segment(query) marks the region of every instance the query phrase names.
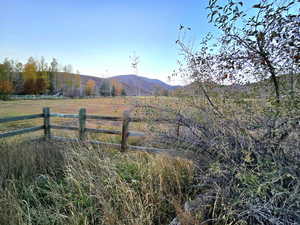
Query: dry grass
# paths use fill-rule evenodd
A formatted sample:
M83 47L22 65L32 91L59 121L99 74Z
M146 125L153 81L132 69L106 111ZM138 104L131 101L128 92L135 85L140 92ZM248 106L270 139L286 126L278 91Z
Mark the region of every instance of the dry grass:
M41 113L43 107L50 107L53 112L56 112L70 114L77 114L80 108L86 108L88 114L106 115L117 116L122 116L123 111L131 108L137 101L151 104L155 103L160 104L164 104L172 98L156 97L113 97L115 98L107 97L101 97L103 98L87 99L70 99L48 100L24 100L4 101L0 101L0 117L12 116L25 115L37 113Z
M148 127L157 135L156 144L186 152L188 150L194 152L191 156L194 163L188 160L161 155L152 155L141 153L121 154L117 151L89 145L77 144L60 145L56 143L41 143L33 146L10 138L10 143L0 145L1 153L0 162L2 190L0 192L0 224L91 224L144 225L169 224L174 217L184 225L209 224L282 224L295 225L299 216L299 150L299 122L299 108L294 107L292 111L284 105L279 108L261 101L246 101L242 99L231 99L224 103L219 98L218 106L222 116L216 115L201 99L193 98L176 99L172 98L131 98L131 105L139 105L141 110L136 112L138 116L146 116L150 123L152 118L167 117L172 121L183 125L179 137L174 127L158 126L154 123ZM54 154L48 154L54 149ZM20 161L22 157L26 160ZM162 104L165 108L161 109Z
M36 143L25 142L15 139L14 144L1 142L0 149L0 174L1 178L0 199L0 224L6 225L31 224L74 224L137 225L168 224L176 214L176 204L183 204L187 199L192 197L192 192L189 188L193 182L194 168L192 161L170 157L166 155L151 155L143 153L135 153L121 154L117 151L109 149L103 149L98 146L75 144L46 143L42 142Z
M121 116L125 110L134 109L137 104L155 104L159 105L164 104L171 104L176 105L177 98L155 97L116 97L112 98L108 97L103 98L87 99L71 99L49 100L28 100L6 101L0 101L0 117L8 117L41 113L43 107L50 107L51 112L70 114L78 114L79 108L87 108L87 114L116 116ZM43 123L42 119L35 119L31 120L27 120L0 124L0 132L2 132L40 125ZM91 120L87 120L86 126L89 128L95 128L113 130L121 130L122 122ZM120 142L120 138L118 135L93 134L89 135L92 139L111 142ZM55 118L51 118L51 124L57 124L67 126L78 126L78 119ZM130 130L134 130L146 132L149 132L149 126L144 123L130 123ZM61 136L74 137L78 136L78 132L57 130L52 130L52 134L56 136ZM129 140L131 144L140 144L145 143L145 138L138 138L130 137ZM144 116L135 110L132 111L132 116ZM38 132L32 135L39 136ZM27 134L22 136L27 137Z
M23 115L28 115L32 114L41 113L43 107L50 107L51 111L53 112L69 114L77 114L80 108L86 108L88 114L106 115L117 116L122 116L122 112L132 107L131 104L132 98L125 98L117 97L115 98L107 98L85 99L76 99L54 100L29 100L7 101L0 101L0 117L7 117ZM40 124L41 120L35 120L16 122L1 124L0 130L7 130L18 127L30 126ZM53 118L52 120L57 123L67 123L73 120ZM89 125L94 128L97 124L90 123ZM107 125L113 125L112 123Z

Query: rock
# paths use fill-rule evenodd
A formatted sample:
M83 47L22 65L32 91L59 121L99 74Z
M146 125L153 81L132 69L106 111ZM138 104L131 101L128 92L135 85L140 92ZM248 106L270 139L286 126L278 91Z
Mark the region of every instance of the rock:
M184 211L187 213L192 213L201 209L201 210L205 210L205 208L214 202L216 198L214 193L207 193L203 195L200 195L196 198L195 199L190 201L186 201L184 205ZM181 225L181 224L177 217L175 217L171 222L169 225Z
M191 213L189 212L193 212L196 211L202 207L203 199L198 197L198 198L195 199L190 201L185 202L184 207L184 209L185 211Z
M169 225L181 225L180 221L176 218L178 217L175 217L171 222Z

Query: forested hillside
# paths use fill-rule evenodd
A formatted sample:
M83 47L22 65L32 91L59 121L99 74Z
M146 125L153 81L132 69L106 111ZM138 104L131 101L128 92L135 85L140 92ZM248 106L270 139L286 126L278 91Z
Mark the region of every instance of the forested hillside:
M57 95L69 97L98 96L118 96L125 95L138 96L161 95L168 95L170 90L176 89L176 86L172 86L156 79L151 79L135 75L120 75L108 78L107 79L94 76L83 75L78 71L74 72L72 65L61 66L54 57L51 62L46 62L43 57L38 61L31 56L25 64L9 59L5 59L0 65L0 94L4 99L11 94L24 95L39 95L43 94L52 95Z

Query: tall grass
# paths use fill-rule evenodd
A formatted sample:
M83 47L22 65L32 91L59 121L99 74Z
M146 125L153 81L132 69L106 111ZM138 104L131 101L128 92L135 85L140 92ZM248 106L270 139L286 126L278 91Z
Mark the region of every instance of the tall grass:
M26 142L17 140L9 143L0 143L0 172L1 178L0 201L0 224L6 225L73 224L137 225L168 224L176 214L176 209L188 199L193 197L193 193L190 187L193 182L194 166L192 162L183 159L170 157L166 155L151 155L144 153L133 153L121 154L117 150L107 149L92 145L45 142Z

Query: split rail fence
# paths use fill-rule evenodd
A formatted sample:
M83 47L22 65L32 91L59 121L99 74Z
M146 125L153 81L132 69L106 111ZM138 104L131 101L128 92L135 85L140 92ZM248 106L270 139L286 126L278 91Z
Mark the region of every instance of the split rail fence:
M168 151L168 149L161 149L150 147L136 146L128 144L128 136L145 136L145 133L134 131L129 131L129 122L144 122L143 119L139 118L130 117L128 111L123 112L123 117L104 116L92 115L86 114L86 109L83 108L79 110L79 114L71 114L51 113L49 107L44 107L42 113L40 114L12 117L0 118L0 123L4 123L9 122L25 120L40 118L43 118L43 125L11 131L3 133L0 133L0 139L13 136L37 131L44 130L44 139L47 140L53 139L59 141L72 141L76 142L81 141L87 141L86 132L93 133L101 133L115 135L122 135L121 144L112 143L97 141L88 141L93 144L97 144L119 148L122 153L128 150L138 150L150 152L161 152ZM115 130L111 130L88 128L86 126L86 119L102 120L111 121L122 121L122 131ZM78 119L79 127L69 126L53 125L49 122L51 117L69 118ZM79 139L74 139L55 136L51 134L52 129L67 130L78 131ZM155 122L164 122L162 120Z

